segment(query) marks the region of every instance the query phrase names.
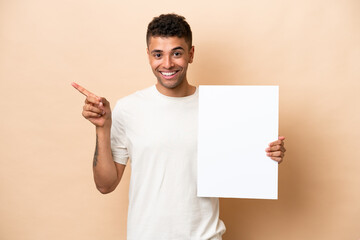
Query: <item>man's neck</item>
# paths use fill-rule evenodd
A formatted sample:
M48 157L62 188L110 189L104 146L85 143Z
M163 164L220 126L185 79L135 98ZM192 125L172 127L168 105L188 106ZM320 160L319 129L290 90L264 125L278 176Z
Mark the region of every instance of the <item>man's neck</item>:
M196 87L191 85L187 82L185 82L175 88L167 88L163 86L158 82L155 86L160 93L166 96L173 97L184 97L189 96L195 93L196 89Z

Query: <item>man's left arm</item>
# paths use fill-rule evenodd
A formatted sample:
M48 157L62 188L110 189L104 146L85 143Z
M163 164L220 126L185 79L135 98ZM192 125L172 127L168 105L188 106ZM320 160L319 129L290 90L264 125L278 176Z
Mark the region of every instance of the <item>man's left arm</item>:
M268 148L265 149L266 153L266 155L270 157L273 160L279 163L283 162L284 154L286 150L284 146L284 142L285 138L284 136L279 136L278 140L275 141L270 143Z

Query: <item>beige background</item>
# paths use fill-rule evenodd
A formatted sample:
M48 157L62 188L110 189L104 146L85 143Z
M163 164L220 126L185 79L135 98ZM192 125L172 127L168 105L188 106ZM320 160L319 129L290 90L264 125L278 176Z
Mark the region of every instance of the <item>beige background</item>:
M287 159L279 168L279 200L221 199L221 216L228 228L223 240L334 239L360 239L360 149L359 145L360 55L360 0L319 0L307 1L270 0L176 1L65 0L59 1L37 0L0 0L0 108L2 112L0 128L1 163L0 168L0 240L125 239L126 229L127 194L130 168L126 170L125 177L115 192L109 195L100 195L93 185L91 165L94 146L94 128L80 116L84 98L70 86L70 82L76 81L98 94L107 97L113 106L118 98L155 83L145 52L145 33L148 22L159 13L175 12L186 16L194 32L195 60L189 70L189 79L194 84L221 84L280 85L280 134L286 135Z

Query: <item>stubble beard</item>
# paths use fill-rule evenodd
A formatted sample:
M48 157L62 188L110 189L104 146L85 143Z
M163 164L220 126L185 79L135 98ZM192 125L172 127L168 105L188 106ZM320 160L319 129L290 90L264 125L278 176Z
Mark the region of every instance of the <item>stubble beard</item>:
M173 89L179 86L183 81L183 79L179 79L179 80L171 84L167 84L163 82L163 78L162 80L160 76L158 79L158 82L164 87L169 89Z

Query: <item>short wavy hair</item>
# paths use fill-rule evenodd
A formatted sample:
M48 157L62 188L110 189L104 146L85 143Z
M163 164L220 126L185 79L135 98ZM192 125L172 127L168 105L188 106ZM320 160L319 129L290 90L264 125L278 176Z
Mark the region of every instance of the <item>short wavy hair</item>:
M192 46L192 34L191 30L190 25L186 22L185 17L175 14L163 14L154 18L149 24L147 30L146 38L147 46L149 46L149 42L151 37L173 37L175 36L180 38L184 38L190 49Z

